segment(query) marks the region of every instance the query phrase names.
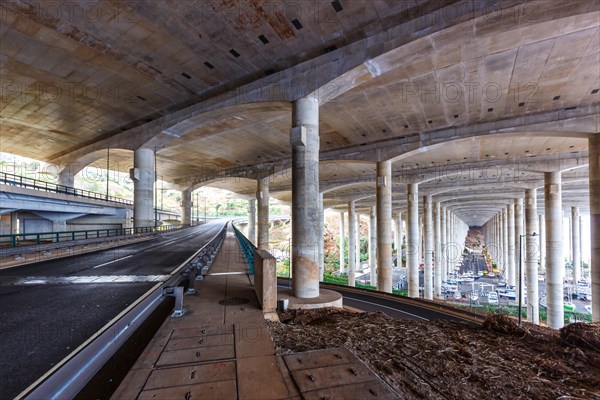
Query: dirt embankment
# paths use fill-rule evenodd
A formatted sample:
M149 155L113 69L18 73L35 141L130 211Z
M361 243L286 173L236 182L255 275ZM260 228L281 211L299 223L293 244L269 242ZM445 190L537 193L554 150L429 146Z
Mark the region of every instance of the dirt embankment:
M520 327L511 319L502 315L492 315L481 325L447 321L416 322L396 320L382 313L355 313L334 309L290 311L280 314L281 322L268 322L279 354L343 346L354 352L396 390L403 398L418 399L600 399L600 324L571 324L560 332L528 324Z

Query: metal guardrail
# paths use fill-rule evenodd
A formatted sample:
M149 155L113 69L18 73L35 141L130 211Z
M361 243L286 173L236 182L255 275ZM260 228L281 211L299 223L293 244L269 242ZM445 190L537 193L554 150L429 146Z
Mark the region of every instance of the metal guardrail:
M254 276L254 253L257 247L237 229L234 224L232 224L236 237L239 243L242 250L243 255L246 261L249 266L249 274Z
M190 270L197 268L200 263L200 257L205 254L215 254L225 237L226 224L222 229L205 245L176 268L171 274L171 278L166 281L157 284L112 320L40 378L17 396L16 400L59 399L74 398L89 381L116 352L156 308L164 297L169 294L169 288L177 286Z
M79 197L108 201L132 206L134 201L113 196L108 196L104 194L76 188L36 179L8 173L0 172L0 183L50 192L71 195Z
M34 245L39 245L46 242L51 242L55 243L69 241L81 240L106 237L111 237L140 234L156 232L165 232L179 228L175 226L161 226L157 227L120 228L76 231L52 232L29 233L21 234L8 234L0 235L0 246L8 244L11 248Z

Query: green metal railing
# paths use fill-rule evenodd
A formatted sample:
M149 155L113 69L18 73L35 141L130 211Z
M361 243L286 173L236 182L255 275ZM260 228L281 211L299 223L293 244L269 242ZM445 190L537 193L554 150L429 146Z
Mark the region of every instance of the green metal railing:
M234 225L232 225L237 239L240 245L242 252L247 263L249 267L249 274L254 276L254 254L256 247L251 243L249 239L244 236Z
M45 232L17 234L8 234L0 235L0 245L3 247L16 247L32 245L39 245L43 243L72 241L90 239L121 236L132 235L156 232L170 231L179 228L175 226L161 226L157 227L120 228L106 229L56 232Z

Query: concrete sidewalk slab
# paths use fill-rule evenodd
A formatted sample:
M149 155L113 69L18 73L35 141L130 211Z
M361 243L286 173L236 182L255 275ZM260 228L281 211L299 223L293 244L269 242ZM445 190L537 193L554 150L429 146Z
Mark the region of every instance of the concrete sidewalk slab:
M247 274L248 268L244 260L238 243L230 228L223 244L207 276L201 281L196 282L198 294L184 297L185 316L178 318L168 318L164 323L112 397L112 399L164 399L179 398L273 400L296 398L298 392L289 390L289 375L285 369L288 381L286 385L273 343L253 288Z

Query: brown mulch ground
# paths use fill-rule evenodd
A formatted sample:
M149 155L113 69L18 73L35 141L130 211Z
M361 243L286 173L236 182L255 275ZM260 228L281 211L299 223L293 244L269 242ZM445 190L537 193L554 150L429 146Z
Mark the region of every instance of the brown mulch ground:
M352 351L393 387L405 399L600 399L600 324L572 324L558 331L529 324L520 327L511 319L503 315L491 315L482 325L447 321L403 321L394 319L382 313L353 313L337 309L293 310L280 314L280 322L268 322L278 354L344 346Z

